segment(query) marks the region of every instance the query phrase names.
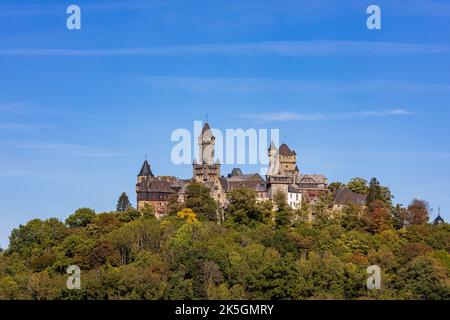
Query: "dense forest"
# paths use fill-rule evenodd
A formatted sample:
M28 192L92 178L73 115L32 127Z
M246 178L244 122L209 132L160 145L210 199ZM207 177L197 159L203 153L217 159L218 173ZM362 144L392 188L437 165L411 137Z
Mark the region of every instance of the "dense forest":
M253 191L246 189L235 189L228 194L229 206L223 211L209 195L209 189L197 183L189 184L183 204L175 198L170 200L166 217L159 220L154 217L151 205L139 211L131 207L126 194L121 195L115 212L97 213L86 207L76 211L63 222L55 218L44 220L35 219L12 230L9 247L0 253L0 299L450 299L450 228L448 224L434 225L429 223L429 209L426 201L414 200L406 207L395 205L389 189L373 178L369 183L357 177L344 185L352 191L368 195L366 206L348 204L341 210L333 210L333 193L345 184L332 182L328 195L313 203L305 203L297 210L290 209L281 193L272 201L258 202ZM366 268L371 265L379 265L382 272L382 285L380 290L368 290L366 286L368 276ZM69 290L66 285L68 275L66 271L71 264L81 268L81 289Z

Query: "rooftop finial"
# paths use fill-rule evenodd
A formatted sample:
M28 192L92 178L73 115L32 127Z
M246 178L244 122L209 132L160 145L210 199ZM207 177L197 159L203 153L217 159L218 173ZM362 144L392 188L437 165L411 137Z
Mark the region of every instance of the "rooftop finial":
M147 154L145 154L145 161L147 161Z
M208 114L207 113L205 114L206 124L208 121Z

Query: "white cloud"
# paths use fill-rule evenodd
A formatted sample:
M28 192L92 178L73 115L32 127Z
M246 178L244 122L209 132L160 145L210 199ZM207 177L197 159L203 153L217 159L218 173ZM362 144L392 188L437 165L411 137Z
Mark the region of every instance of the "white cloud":
M392 110L372 111L366 111L342 113L327 113L307 114L285 111L287 112L260 113L242 114L241 117L262 122L276 122L299 121L312 121L335 120L340 120L364 118L384 117L401 116L407 116L414 115L417 113L402 109L390 109Z
M349 81L327 81L311 79L282 79L260 78L215 78L193 77L163 76L149 76L138 79L152 87L173 90L186 90L200 93L215 92L235 92L240 93L263 92L301 92L311 94L338 93L347 92L393 92L397 93L402 92L423 93L450 92L450 85L446 84L428 83L422 83L407 81L379 80Z
M81 49L60 49L38 48L26 48L0 49L0 55L7 56L63 56L74 57L117 56L141 55L142 56L159 56L212 54L231 55L268 55L297 57L312 56L358 56L428 54L450 54L450 46L437 44L396 43L390 42L346 41L276 41L274 42L255 42L233 43L205 44L178 45L170 46L138 48Z
M123 153L106 151L90 146L74 144L62 143L45 143L43 144L29 144L17 145L16 148L27 149L56 154L83 157L109 157L126 156L127 154Z

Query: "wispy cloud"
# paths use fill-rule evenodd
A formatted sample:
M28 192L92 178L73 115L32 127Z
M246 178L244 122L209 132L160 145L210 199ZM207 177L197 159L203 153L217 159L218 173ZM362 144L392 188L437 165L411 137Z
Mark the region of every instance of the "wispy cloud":
M29 111L25 109L22 103L0 103L0 112L9 113L20 114L20 115L29 113L27 112Z
M385 42L347 41L277 41L275 42L258 42L180 45L155 47L137 48L80 49L72 49L24 48L0 49L0 55L7 56L56 56L79 57L120 56L158 56L216 54L227 55L267 55L296 57L311 56L366 56L383 55L428 54L450 54L450 46L446 45L434 44L401 43Z
M254 120L261 122L276 122L299 121L313 121L336 120L358 119L363 118L388 117L397 116L409 116L414 115L417 113L402 109L391 109L393 110L371 111L366 111L342 113L327 113L307 114L285 111L287 112L259 113L242 114L241 117L244 118Z
M450 92L450 84L430 83L423 83L408 81L384 80L346 81L330 81L311 79L282 79L260 78L219 78L197 77L162 76L147 76L139 78L138 80L152 87L161 89L193 91L198 93L221 92L249 93L256 92L302 92L312 94L337 93L346 92L371 92L375 91L392 92L436 93L441 92Z
M60 143L46 143L44 144L29 144L17 145L16 148L33 150L38 151L60 155L66 155L82 157L112 157L125 156L128 154L117 152L112 152L90 146L76 144Z
M0 122L0 130L16 130L20 131L39 130L52 128L59 127L59 125L46 124L30 123L10 122Z

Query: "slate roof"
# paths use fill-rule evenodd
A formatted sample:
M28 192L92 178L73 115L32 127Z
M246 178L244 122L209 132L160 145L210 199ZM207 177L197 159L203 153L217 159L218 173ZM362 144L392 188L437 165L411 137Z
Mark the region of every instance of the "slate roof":
M153 178L149 177L149 178L146 177L139 183L137 185L138 192L160 193L175 193L174 189L172 189L170 182L162 180L158 178Z
M154 177L154 176L152 172L149 164L147 160L145 160L139 173L138 176L147 176Z
M434 220L433 224L436 225L442 224L446 222L444 220L439 214Z
M245 182L250 181L263 182L264 180L259 174L255 173L251 174L246 174L236 175L234 176L230 175L227 179L228 182Z
M326 183L326 177L322 175L314 174L304 174L306 175L302 175L299 183L313 183L322 184ZM308 181L308 180L312 180L313 181Z
M362 194L357 194L346 188L341 188L336 192L334 200L334 203L338 205L346 205L352 203L352 204L365 205L366 203L367 196Z
M231 177L238 176L242 176L243 174L240 168L233 168L233 169L230 175L228 176Z
M291 156L296 155L296 152L291 150L285 143L281 145L279 149L279 154L282 156Z
M288 192L291 193L302 193L301 189L300 189L297 187L293 185L289 185L288 188Z

